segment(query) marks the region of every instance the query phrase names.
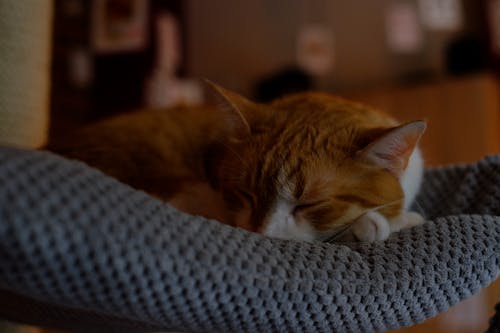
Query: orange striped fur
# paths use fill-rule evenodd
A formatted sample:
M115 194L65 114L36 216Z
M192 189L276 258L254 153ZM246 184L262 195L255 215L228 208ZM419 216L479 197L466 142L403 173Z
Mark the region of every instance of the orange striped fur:
M82 160L131 185L149 192L189 213L198 214L253 231L264 232L279 202L298 225L307 224L316 239L330 235L334 230L351 223L369 210L376 210L389 220L398 218L403 212L404 193L398 176L404 169L421 133L416 131L404 137L408 141L394 157L389 153L362 154L372 144L392 131L398 125L393 119L366 106L326 94L316 93L303 93L287 96L268 105L254 103L234 93L213 85L213 89L220 99L220 105L194 108L181 107L165 110L147 110L119 116L91 126L48 148L64 155ZM382 158L396 167L381 167L376 158ZM392 161L399 158L398 163Z

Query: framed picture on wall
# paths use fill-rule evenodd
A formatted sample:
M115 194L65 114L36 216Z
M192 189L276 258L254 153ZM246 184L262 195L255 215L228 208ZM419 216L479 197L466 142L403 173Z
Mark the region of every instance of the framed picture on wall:
M91 14L91 42L92 48L95 53L113 53L139 51L147 47L148 39L149 0L93 0Z

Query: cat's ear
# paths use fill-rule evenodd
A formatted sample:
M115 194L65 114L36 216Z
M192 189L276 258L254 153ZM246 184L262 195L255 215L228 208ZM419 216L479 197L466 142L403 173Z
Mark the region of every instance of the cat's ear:
M363 160L374 164L389 171L399 178L403 173L407 166L408 160L419 141L426 128L426 122L422 121L415 121L397 127L390 130L379 138L372 142L358 153L357 157Z
M205 82L208 88L210 95L215 101L217 109L223 119L234 133L241 135L249 135L251 132L251 128L249 120L251 116L248 111L252 109L253 102L238 94L221 87L218 85L210 81L205 79Z

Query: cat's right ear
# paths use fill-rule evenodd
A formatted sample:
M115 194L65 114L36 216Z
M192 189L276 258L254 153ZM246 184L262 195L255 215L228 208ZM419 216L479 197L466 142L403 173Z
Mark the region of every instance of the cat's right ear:
M205 82L208 89L209 97L214 100L218 111L219 111L224 122L226 122L232 132L241 136L250 135L251 131L250 120L253 103L244 97L234 92L228 90L206 79Z

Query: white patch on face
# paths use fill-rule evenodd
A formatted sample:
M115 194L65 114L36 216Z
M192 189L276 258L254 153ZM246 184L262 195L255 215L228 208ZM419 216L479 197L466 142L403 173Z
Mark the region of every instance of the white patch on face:
M264 235L277 238L286 239L290 239L306 241L313 241L315 238L315 233L313 227L308 223L304 221L298 222L293 214L294 205L283 199L278 199L268 218L267 224L264 230Z
M298 220L293 214L296 199L294 195L295 184L287 178L285 170L281 169L277 178L277 183L281 185L281 189L278 192L278 196L275 201L275 205L271 210L267 217L267 222L263 232L265 236L284 239L290 239L306 241L312 241L316 238L314 228L306 221Z

